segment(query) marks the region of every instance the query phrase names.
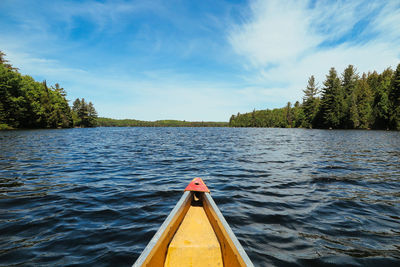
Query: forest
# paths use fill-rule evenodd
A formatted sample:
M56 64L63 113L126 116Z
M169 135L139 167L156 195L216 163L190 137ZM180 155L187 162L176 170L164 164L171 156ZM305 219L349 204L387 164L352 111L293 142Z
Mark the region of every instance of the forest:
M297 127L306 128L337 129L369 129L400 130L400 63L394 72L390 67L379 74L375 71L359 75L353 65L348 66L340 76L332 66L321 87L315 80L314 76L309 77L307 87L303 90L304 94L301 104L298 100L293 106L289 101L286 106L281 108L261 110L254 110L248 113L232 115L229 122L230 127L270 127L293 128Z
M40 82L36 81L30 76L20 74L17 68L13 67L5 58L5 54L0 50L0 130L21 128L25 129L32 128L59 128L82 127L92 127L97 125L97 113L92 103L86 103L84 99L79 99L75 100L71 109L66 98L66 91L57 83L53 86L48 86L46 81Z
M115 119L105 118L99 117L97 121L98 126L109 127L227 127L229 122L195 122L175 120L166 120L148 121L144 121L129 119L119 119L121 120Z
M144 121L130 119L120 120L105 118L99 118L93 104L83 99L76 98L71 107L66 97L66 91L57 83L52 86L48 86L46 81L41 82L35 81L30 75L23 75L5 59L5 54L0 50L0 130L9 129L91 127L99 126L162 127L268 127L295 128L348 129L369 129L400 130L400 63L394 72L391 68L385 69L382 73L372 72L358 74L354 65L349 65L340 76L335 68L331 68L321 86L316 82L314 76L310 76L301 102L296 101L293 105L289 101L285 107L273 109L257 110L248 113L232 115L228 123L224 122L195 122L172 120Z

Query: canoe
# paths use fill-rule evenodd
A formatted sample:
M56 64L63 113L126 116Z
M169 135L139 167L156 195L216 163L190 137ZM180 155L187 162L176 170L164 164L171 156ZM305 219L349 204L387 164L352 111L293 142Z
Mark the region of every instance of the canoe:
M254 266L213 200L207 187L204 183L201 178L194 178L186 188L183 195L169 215L133 265L134 267L145 266L157 267L162 266L168 267L172 266L176 267L181 266L227 266L231 267L240 266Z

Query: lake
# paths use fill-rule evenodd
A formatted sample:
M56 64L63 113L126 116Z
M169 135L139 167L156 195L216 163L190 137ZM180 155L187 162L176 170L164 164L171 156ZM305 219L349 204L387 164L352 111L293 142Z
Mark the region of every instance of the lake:
M400 132L376 131L228 128L93 128L87 129L0 131L0 265L53 266L77 264L95 266L131 266L182 195L184 187L195 177L201 177L208 186L215 201L249 256L256 266L300 266L339 265L362 266L367 265L400 266Z

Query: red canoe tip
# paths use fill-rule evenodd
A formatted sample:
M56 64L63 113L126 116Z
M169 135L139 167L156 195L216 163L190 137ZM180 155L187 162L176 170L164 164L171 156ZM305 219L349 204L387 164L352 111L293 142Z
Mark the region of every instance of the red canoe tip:
M185 191L205 192L209 193L210 192L209 190L201 178L194 178L188 185L185 189Z

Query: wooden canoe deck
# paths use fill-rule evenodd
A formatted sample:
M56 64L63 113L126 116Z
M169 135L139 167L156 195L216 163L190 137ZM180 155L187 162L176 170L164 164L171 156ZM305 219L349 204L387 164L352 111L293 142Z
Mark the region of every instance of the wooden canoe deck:
M251 261L229 226L210 195L208 189L200 178L194 178L181 198L138 258L132 267L143 267L188 266L195 267L199 266L238 267L254 267Z
M168 248L165 264L164 267L181 266L191 266L195 267L200 266L217 266L222 267L223 263L220 244L205 212L203 207L199 206L190 206L190 207L183 221L178 230L175 234Z

